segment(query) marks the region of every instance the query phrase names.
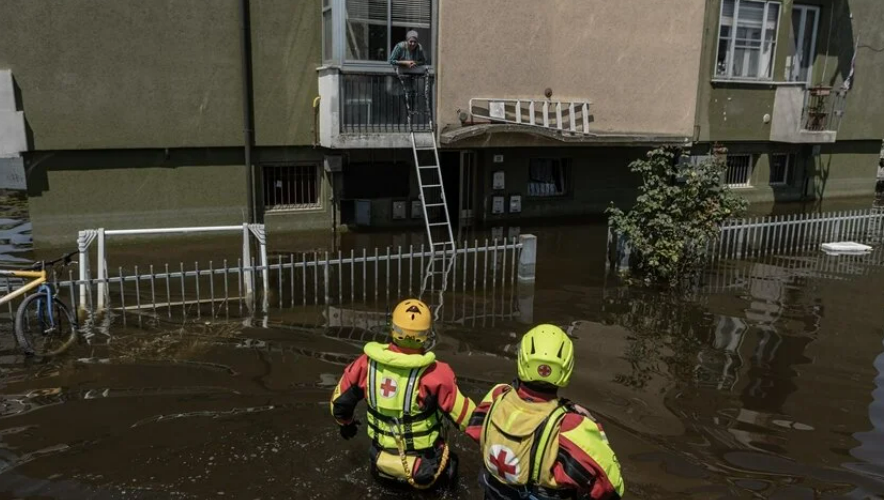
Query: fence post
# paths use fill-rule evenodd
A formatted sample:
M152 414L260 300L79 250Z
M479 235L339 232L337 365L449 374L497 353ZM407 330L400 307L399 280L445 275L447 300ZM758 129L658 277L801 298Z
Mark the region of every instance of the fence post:
M521 249L519 257L518 272L518 285L519 321L525 324L529 324L533 323L533 311L537 253L537 239L535 235L529 234L519 235L519 242Z
M98 293L97 302L97 311L103 311L105 307L107 295L107 284L105 281L107 272L106 267L105 232L105 228L99 228L97 232L97 272L99 281L97 289Z
M84 230L78 232L78 237L77 242L79 254L79 260L78 264L79 270L79 291L80 299L79 304L81 310L85 310L87 302L87 281L91 279L91 272L89 262L89 248L92 242L95 238L95 230Z
M269 269L266 245L266 235L263 224L255 224L251 226L251 231L256 238L259 244L259 255L260 261L263 290L262 307L263 312L267 312L269 308ZM282 272L281 267L279 272Z
M254 292L254 276L251 267L250 231L247 223L243 223L242 261L245 295L245 300L251 310L253 308Z

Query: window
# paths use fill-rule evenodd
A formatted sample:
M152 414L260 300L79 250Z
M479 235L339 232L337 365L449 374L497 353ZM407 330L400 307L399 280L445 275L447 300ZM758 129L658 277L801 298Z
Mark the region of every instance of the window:
M321 208L320 194L321 190L321 178L318 165L312 164L308 165L265 165L262 170L263 180L264 208L267 212L312 209Z
M770 174L769 185L787 185L789 182L789 175L791 166L794 160L793 155L785 154L772 154L770 157Z
M322 15L322 27L323 31L322 48L323 61L331 61L334 57L333 45L334 36L331 0L323 0Z
M337 0L342 2L345 8L345 21L344 34L346 51L345 58L349 61L386 61L395 45L404 40L409 29L419 33L419 40L428 59L431 55L432 34L431 30L432 0Z
M734 187L747 187L751 186L750 182L752 169L752 155L729 155L727 158L727 166L725 183L729 186Z
M566 176L566 160L560 159L531 159L529 168L528 197L550 197L563 196L567 193Z
M721 9L718 51L715 73L716 78L735 79L755 79L760 80L771 79L775 52L778 23L781 6L779 2L751 0L723 0Z
M793 81L810 83L812 78L812 68L816 53L816 42L820 11L819 7L800 5L793 5L790 44L791 67L788 72L788 80Z

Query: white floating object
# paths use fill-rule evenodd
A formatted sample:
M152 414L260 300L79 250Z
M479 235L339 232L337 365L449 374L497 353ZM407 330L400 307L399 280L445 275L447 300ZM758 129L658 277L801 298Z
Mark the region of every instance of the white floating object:
M821 249L830 255L851 254L864 254L872 251L872 247L862 244L854 242L832 242L830 243L825 243L821 244Z

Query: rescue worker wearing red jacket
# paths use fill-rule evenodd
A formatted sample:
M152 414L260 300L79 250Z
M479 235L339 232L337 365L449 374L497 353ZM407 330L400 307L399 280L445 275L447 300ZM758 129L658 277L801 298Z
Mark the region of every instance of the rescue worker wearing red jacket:
M538 325L521 338L518 354L518 378L513 385L500 384L493 388L474 411L466 434L479 442L485 468L480 481L485 490L485 499L516 499L529 498L538 500L568 498L619 499L624 495L624 485L618 461L601 426L585 409L557 396L558 389L568 385L574 366L573 343L566 333L554 325Z
M435 354L424 349L431 334L432 322L430 309L420 300L408 299L397 305L392 314L392 344L368 343L362 355L346 367L331 399L331 412L340 427L341 436L347 440L356 435L359 422L354 419L354 410L361 399L367 399L367 433L372 442L370 450L372 474L377 478L408 484L417 489L426 489L433 486L441 476L452 481L457 474L457 457L448 448L442 435L442 417L446 417L461 430L465 430L476 404L459 391L454 373L448 364L435 360Z

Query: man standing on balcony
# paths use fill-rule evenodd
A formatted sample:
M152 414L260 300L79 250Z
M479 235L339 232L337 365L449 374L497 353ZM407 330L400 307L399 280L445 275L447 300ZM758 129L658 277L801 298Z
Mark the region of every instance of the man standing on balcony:
M412 30L407 33L406 40L398 43L395 47L390 56L389 61L391 65L403 68L413 68L417 66L424 66L428 63L421 45L418 41L418 35L417 31Z
M421 45L418 41L418 33L414 30L410 30L406 36L406 40L398 43L394 48L389 59L390 64L396 67L399 78L404 90L408 116L409 124L411 124L412 114L418 111L416 107L417 104L415 82L417 72L414 70L421 66L427 66L427 61ZM402 71L403 69L412 71Z

